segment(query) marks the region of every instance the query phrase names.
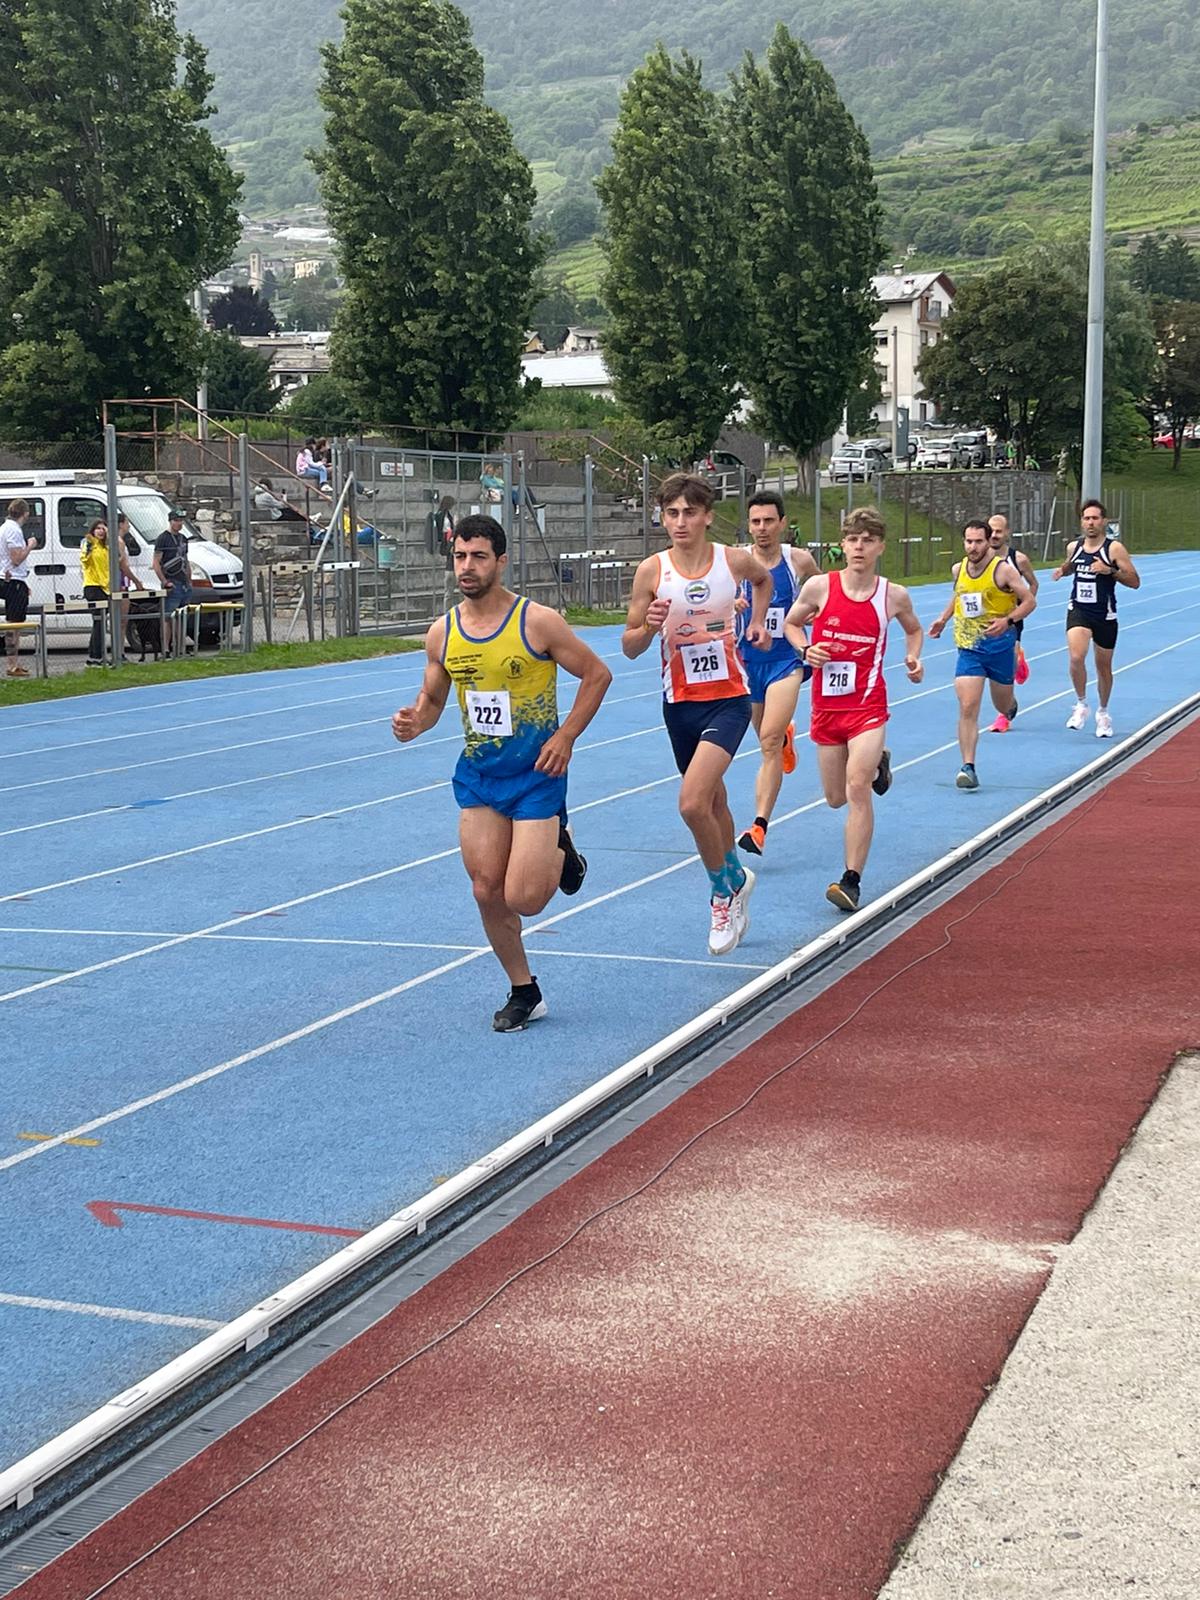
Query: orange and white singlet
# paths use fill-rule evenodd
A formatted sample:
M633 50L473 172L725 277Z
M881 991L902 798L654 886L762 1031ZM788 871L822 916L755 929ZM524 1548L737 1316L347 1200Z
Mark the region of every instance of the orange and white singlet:
M713 544L708 568L701 575L688 577L677 570L668 551L658 553L659 573L656 598L669 600L671 609L660 633L664 699L669 703L708 701L749 695L748 679L738 651L734 631L734 605L740 589L730 570L725 546Z

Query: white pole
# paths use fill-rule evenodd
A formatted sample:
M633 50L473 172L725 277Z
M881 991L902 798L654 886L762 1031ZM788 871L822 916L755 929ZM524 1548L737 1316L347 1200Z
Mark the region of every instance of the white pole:
M1107 23L1108 0L1097 0L1092 178L1083 443L1081 483L1081 500L1099 497L1101 486L1105 272Z

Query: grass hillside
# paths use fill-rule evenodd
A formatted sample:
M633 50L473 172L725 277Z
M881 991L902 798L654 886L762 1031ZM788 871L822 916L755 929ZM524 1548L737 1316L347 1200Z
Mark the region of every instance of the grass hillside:
M1025 241L1053 239L1088 229L1091 171L1090 142L1064 126L1049 140L993 148L923 149L876 160L876 175L885 208L887 234L898 253L915 246L910 262L967 271ZM1110 235L1132 238L1161 229L1200 238L1200 118L1154 128L1146 126L1110 136L1106 216Z

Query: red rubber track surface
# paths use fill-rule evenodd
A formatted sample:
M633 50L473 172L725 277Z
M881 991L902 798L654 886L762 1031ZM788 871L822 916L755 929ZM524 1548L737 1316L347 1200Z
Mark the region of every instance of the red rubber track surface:
M584 1219L645 1181L689 1139L844 1019L882 981L933 950L725 1126L706 1135L645 1193L590 1226L553 1261L526 1274L471 1323L404 1369L106 1592L120 1600L363 1600L367 1597L650 1600L783 1596L833 1600L874 1597L1018 1336L1061 1245L1073 1235L1178 1050L1200 1040L1196 975L1200 970L1200 722L1194 724L698 1086L283 1396L20 1589L21 1600L79 1600L272 1456L355 1391L463 1318L511 1274L556 1246Z

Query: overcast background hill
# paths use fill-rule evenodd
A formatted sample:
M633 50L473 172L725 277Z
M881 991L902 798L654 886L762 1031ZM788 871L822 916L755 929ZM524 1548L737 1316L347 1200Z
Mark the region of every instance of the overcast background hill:
M522 150L535 161L542 190L565 181L579 186L603 165L622 79L660 38L671 49L685 47L702 59L710 82L718 88L746 50L760 52L781 19L822 57L879 156L928 140L939 146L1030 138L1056 127L1090 127L1095 0L950 0L924 7L893 0L696 0L464 0L487 66L489 94L510 119ZM214 131L246 174L245 206L253 212L282 210L315 198L316 188L303 152L321 137L316 93L319 42L338 31L339 0L178 0L179 22L205 42L216 78ZM1200 99L1200 8L1183 0L1141 0L1111 11L1110 117L1112 127L1158 122L1196 110Z

